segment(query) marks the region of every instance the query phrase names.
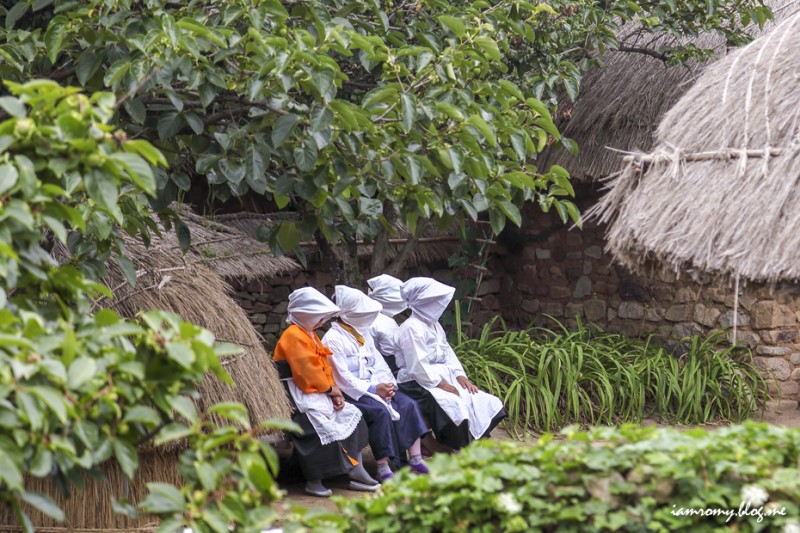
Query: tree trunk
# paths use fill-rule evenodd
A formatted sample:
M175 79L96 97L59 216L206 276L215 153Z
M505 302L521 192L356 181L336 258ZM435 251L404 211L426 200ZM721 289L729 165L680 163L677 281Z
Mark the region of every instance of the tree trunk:
M409 238L404 244L398 255L394 259L391 264L384 269L385 273L394 276L399 276L405 267L408 260L411 256L418 243L419 237L424 231L427 225L427 221L423 220L423 221L418 222L416 234L409 237Z
M369 268L370 277L376 276L384 273L388 260L389 242L391 231L384 226L376 237L373 244L373 252L370 261L370 270ZM387 200L383 206L383 212L389 226L393 226L396 216L392 203Z
M328 240L323 237L319 231L314 231L314 237L316 242L319 247L321 253L321 257L323 265L331 275L334 284L340 284L344 282L344 273L339 263L339 257L334 248Z

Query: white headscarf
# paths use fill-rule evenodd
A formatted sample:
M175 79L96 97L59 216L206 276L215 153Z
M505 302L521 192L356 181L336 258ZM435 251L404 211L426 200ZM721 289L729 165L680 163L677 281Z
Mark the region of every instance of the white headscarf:
M336 285L334 298L340 309L338 315L340 319L360 332L366 333L369 327L381 312L382 306L380 303L366 296L362 291L343 285Z
M401 293L406 303L413 313L417 315L426 322L437 322L453 297L455 288L449 286L427 277L418 277L407 280L401 287Z
M383 274L368 280L369 289L368 294L369 297L379 302L383 305L382 314L393 317L408 308L400 292L400 288L403 283L400 279L394 277L386 274Z
M341 310L333 302L317 290L311 287L305 287L293 291L289 296L288 313L287 322L291 324L295 324L301 327L308 332L312 332L317 325L334 317Z

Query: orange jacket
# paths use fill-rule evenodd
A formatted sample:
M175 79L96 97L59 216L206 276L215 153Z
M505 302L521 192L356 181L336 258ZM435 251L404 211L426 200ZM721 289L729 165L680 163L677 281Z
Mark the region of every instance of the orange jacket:
M286 360L290 366L295 384L305 393L324 393L329 391L334 384L331 366L328 357L332 352L324 346L316 333L312 333L313 338L299 326L292 324L284 332L279 339L274 351L274 361Z

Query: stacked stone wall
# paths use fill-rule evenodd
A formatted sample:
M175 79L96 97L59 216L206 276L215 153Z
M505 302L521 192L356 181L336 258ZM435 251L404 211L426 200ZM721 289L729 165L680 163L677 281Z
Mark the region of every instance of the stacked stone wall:
M575 317L598 325L607 331L619 331L629 336L641 336L653 333L665 338L677 340L695 334L705 335L717 330L725 330L729 340L733 339L734 289L730 284L694 279L688 272L678 276L670 271L661 271L639 276L614 263L604 251L604 227L589 224L581 230L571 229L556 220L538 217L535 225L526 226L509 242L497 246L495 253L496 263L504 272L494 271L494 278L504 278L499 299L502 303L501 312L511 324L521 327L535 321L545 321L543 314L574 326ZM785 399L797 399L800 392L800 287L796 284L781 284L774 286L744 284L740 287L737 323L737 341L751 348L756 366L776 379L771 388L780 389Z

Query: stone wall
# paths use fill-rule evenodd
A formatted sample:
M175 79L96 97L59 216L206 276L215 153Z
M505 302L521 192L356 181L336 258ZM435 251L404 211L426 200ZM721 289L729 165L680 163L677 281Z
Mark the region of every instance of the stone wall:
M732 339L734 291L731 286L708 280L693 280L689 274L679 277L668 271L654 272L644 276L632 274L612 261L604 252L604 229L595 225L571 230L556 219L531 212L522 230L504 237L496 248L495 278L504 278L498 299L501 303L501 312L511 325L524 326L533 321L544 321L543 315L549 315L567 323L574 323L576 315L609 331L620 331L630 336L655 333L668 339L676 339L695 334L706 334L719 329L728 329L728 338ZM781 389L785 399L797 399L800 392L800 339L797 334L800 321L800 287L794 283L772 287L751 284L740 287L736 340L752 348L757 367L773 374L777 381L772 387Z
M285 327L289 293L298 288L308 286L314 287L330 298L335 290L331 275L318 263L312 263L308 269L291 275L243 283L233 283L234 292L233 296L247 313L251 322L264 339L265 348L271 352L280 333ZM413 263L399 278L404 279L415 276L427 276L457 287L456 298L464 300L466 296L480 296L480 301L475 300L469 317L464 319L477 324L483 324L500 313L500 303L499 296L502 286L501 280L487 275L475 291L475 270L469 267L460 269L449 269L445 261L436 261L426 264ZM497 268L497 258L489 258L488 272L494 272ZM450 313L442 320L446 323L452 323L452 307ZM365 282L360 288L366 292L367 287Z

